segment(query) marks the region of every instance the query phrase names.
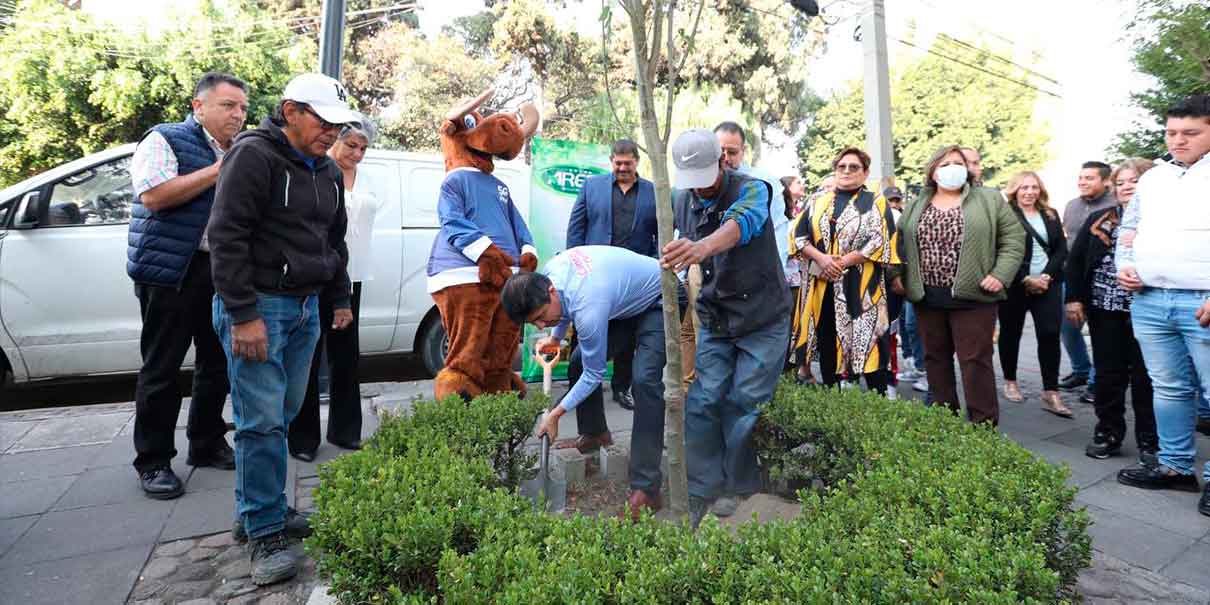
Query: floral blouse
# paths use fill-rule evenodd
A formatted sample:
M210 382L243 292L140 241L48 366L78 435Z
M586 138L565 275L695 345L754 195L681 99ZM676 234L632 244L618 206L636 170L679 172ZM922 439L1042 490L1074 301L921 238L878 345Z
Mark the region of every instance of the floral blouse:
M929 203L924 210L919 221L918 234L923 285L930 287L949 288L953 286L958 268L959 256L963 240L964 220L961 205L947 210L942 210Z

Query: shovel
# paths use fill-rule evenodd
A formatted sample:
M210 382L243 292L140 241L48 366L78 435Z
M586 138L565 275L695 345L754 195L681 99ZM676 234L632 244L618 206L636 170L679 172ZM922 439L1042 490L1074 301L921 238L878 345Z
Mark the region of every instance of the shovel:
M541 437L539 468L539 474L537 478L525 482L521 487L521 493L532 499L537 507L544 505L548 512L558 512L564 509L566 501L566 480L551 479L549 465L550 437L545 432ZM534 357L543 370L543 393L549 396L552 388L552 372L559 359L560 354L558 349L541 350L535 346Z

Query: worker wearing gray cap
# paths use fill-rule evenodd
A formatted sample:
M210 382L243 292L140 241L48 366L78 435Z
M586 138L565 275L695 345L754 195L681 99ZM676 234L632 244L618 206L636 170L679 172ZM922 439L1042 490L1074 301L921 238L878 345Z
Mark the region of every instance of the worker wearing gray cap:
M687 394L685 435L691 520L695 526L708 510L721 517L733 514L740 499L757 491L760 487L751 433L758 416L757 406L772 399L785 354L790 324L789 296L769 214L771 194L768 184L724 168L721 147L712 131L693 128L678 135L671 149L676 170L675 219L680 236L662 249L661 264L678 272L695 264L701 265L702 287L696 303L700 326L697 334L696 377Z

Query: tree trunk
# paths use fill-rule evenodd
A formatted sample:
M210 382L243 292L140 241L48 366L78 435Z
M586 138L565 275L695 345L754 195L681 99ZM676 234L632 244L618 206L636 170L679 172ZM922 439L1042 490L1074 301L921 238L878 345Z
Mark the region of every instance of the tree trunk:
M661 134L655 107L654 70L659 61L661 41L657 39L649 42L645 6L637 0L624 0L631 27L639 97L640 122L654 178L659 248L672 240L674 225L670 180L667 162L667 138ZM673 271L664 269L662 273L661 285L666 355L666 363L663 376L665 405L665 443L669 460L670 510L681 518L688 514L688 501L684 427L684 399L680 336L681 317L678 304L678 279ZM654 20L659 20L664 4L657 0L651 14ZM669 103L675 96L675 90L670 90ZM673 36L671 29L666 35Z

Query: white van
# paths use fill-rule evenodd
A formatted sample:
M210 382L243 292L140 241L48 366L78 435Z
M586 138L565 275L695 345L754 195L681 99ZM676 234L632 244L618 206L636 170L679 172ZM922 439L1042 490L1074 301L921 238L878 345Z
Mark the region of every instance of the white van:
M127 144L65 164L0 191L0 386L7 378L19 382L78 376L136 373L141 366L139 304L125 269L132 186L128 170L135 145ZM362 284L360 343L363 356L416 352L434 375L442 366L445 336L437 310L427 290L425 269L432 241L438 231L437 196L445 171L442 156L370 149L359 169L358 182L369 184L384 203L375 218L371 262L373 279ZM507 183L522 215L528 217L529 169L523 162L498 162L495 174ZM185 362L192 365L192 351Z

